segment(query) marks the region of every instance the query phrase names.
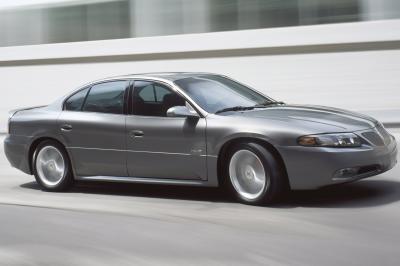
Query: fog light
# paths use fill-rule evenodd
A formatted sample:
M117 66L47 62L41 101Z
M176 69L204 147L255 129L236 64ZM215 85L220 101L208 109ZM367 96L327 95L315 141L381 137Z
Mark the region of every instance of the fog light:
M336 172L334 176L334 178L349 178L358 174L359 168L360 167L353 167L349 168L344 168L337 171Z

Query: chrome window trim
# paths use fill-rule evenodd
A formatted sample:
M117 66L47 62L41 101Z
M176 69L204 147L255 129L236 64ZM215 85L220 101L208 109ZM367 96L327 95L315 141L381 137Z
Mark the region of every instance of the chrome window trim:
M198 105L194 100L177 85L173 82L175 81L165 78L156 77L149 75L144 75L136 74L134 75L128 75L102 79L92 82L85 84L64 97L61 107L62 111L67 111L64 108L65 101L70 97L76 93L88 87L91 87L97 84L106 82L117 81L131 81L140 80L158 82L163 83L171 89L176 92L184 98L194 109L200 116L202 118L208 117L209 113ZM267 98L271 99L271 98L248 86L243 84L243 85ZM243 83L235 81L237 80L229 79L241 84ZM219 75L225 78L229 78L225 76ZM211 73L203 73L206 74L213 74ZM150 117L155 117L153 116L147 116ZM146 115L142 117L147 117Z

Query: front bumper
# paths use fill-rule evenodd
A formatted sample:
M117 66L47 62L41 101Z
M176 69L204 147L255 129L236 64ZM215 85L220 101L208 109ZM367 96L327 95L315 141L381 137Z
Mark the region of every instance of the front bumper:
M295 190L314 189L325 186L330 185L349 182L376 175L389 170L394 167L397 162L397 149L396 140L393 138L386 146L380 146L364 145L358 148L337 148L292 146L288 147L280 147L279 150L284 160L291 188ZM337 174L341 169L354 168L363 169L351 176L339 177Z

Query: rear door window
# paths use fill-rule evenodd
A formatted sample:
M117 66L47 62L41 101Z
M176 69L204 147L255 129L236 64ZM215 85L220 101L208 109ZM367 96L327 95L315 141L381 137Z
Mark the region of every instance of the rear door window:
M107 82L95 85L91 88L85 102L83 107L83 111L92 112L106 113L115 114L123 114L124 98L125 91L127 86L127 81L113 81L111 82Z

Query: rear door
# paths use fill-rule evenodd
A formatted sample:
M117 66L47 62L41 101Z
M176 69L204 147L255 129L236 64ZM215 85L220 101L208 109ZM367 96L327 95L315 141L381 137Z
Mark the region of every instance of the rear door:
M127 176L126 163L126 141L125 143L126 106L125 102L127 93L128 81L122 80L116 80L95 84L78 92L65 101L64 110L57 121L73 163L76 176Z
M132 97L133 107L133 115L128 115L126 128L127 132L127 166L129 175L133 177L165 178L176 179L207 179L206 162L206 145L205 138L206 122L205 118L166 117L166 112L170 107L186 105L185 99L179 95L167 85L159 82L144 80L139 80L134 82L134 89Z

